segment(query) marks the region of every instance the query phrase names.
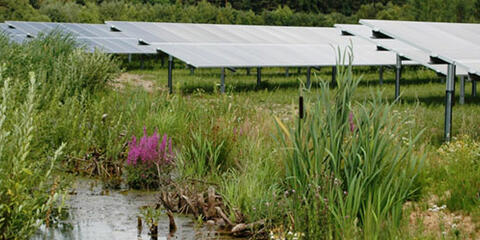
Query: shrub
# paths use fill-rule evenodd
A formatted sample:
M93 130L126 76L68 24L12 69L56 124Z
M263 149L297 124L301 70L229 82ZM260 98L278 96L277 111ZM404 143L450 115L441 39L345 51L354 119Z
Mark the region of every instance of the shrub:
M33 73L30 78L29 89L25 101L20 103L15 101L18 83L11 87L8 79L3 82L2 93L0 104L0 239L26 239L34 233L40 225L49 220L52 215L51 210L56 203L62 191L58 186L61 179L53 173L54 167L62 154L63 145L51 155L37 155L39 151L34 151L35 142L33 141L38 127L36 123L38 114L36 110L37 86Z
M134 135L129 145L129 151L127 161L127 181L130 187L135 188L155 188L161 185L167 181L170 168L174 160L174 154L172 148L172 140L165 134L159 143L160 139L160 135L155 131L152 136L148 136L146 129L144 127L144 135L138 142L136 137Z
M296 127L290 130L278 120L278 124L283 133L281 139L287 149L284 164L286 169L285 180L288 189L295 192L291 198L290 210L294 216L296 231L305 232L307 239L330 238L356 238L361 234L366 239L382 237L387 239L390 233L399 226L402 213L402 205L416 190L414 185L422 160L413 154L413 147L418 137L412 136L406 128L408 138L402 140L407 119L392 118L392 105L381 101L381 94L374 95L368 103L353 103L351 99L360 80L353 76L351 64L347 67L338 65L338 88L333 94L326 82L321 84L318 96L309 106L306 118L298 120Z

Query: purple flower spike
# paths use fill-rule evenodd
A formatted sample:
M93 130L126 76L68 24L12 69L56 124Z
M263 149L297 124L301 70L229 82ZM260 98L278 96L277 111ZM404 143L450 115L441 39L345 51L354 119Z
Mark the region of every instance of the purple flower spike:
M146 127L143 128L144 135L138 142L136 137L134 135L128 145L129 147L129 151L127 159L127 165L136 165L139 158L142 164L150 165L153 164L164 164L169 163L173 161L173 150L172 139L168 138L167 134L164 134L161 142L159 145L160 137L157 130L154 132L152 136L148 136Z
M349 119L350 131L353 133L355 131L355 127L354 118L353 112L350 112L349 115Z

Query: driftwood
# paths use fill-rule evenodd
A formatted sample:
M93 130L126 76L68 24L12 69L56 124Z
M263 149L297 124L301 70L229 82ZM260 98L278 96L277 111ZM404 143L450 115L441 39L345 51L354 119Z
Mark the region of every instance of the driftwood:
M241 223L233 227L231 231L232 235L239 237L243 237L251 235L254 231L264 227L265 223L265 220L261 220L259 221L247 224Z
M199 193L192 190L187 186L184 188L179 188L176 184L174 190L169 192L163 191L160 195L159 200L160 204L164 206L170 219L170 231L175 232L176 228L173 216L173 212L188 214L193 214L196 219L201 218L208 226L215 226L221 229L221 231L227 234L238 237L248 237L254 234L262 233L265 224L264 220L251 223L245 223L245 216L237 209L228 210L226 206L223 203L222 197L218 195L213 187L209 187L207 191L202 193ZM225 214L227 210L233 213L235 218L235 223Z
M167 213L169 220L169 232L170 234L174 234L175 233L177 229L174 218L173 213L171 211L167 211Z

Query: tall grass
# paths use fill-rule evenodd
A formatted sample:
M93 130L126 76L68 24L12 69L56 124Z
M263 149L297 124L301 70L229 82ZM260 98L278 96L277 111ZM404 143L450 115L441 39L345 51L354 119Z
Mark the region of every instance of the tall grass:
M408 120L394 115L391 104L382 101L381 93L373 94L370 100L363 103L353 102L352 98L361 78L354 77L351 66L339 65L338 70L338 89L331 91L327 83L321 83L317 98L308 103L306 119L298 119L295 129L288 129L281 121L277 121L279 128L283 133L280 138L286 149L286 155L284 163L286 171L285 180L287 187L296 193L291 197L290 210L294 216L295 231L305 232L307 239L332 238L350 239L359 237L367 239L387 238L392 236L399 225L402 215L402 204L417 190L414 183L423 160L413 153L413 148L419 136L414 136L409 132Z

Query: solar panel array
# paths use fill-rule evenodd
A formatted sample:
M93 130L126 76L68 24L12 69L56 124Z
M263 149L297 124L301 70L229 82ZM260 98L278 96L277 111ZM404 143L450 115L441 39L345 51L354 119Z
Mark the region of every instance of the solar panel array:
M19 29L14 29L9 27L8 24L2 23L0 23L0 32L1 32L7 36L8 36L11 41L18 43L22 43L27 40L27 34L18 30Z
M480 43L477 42L480 37L480 24L441 23L429 22L397 21L371 20L360 20L360 23L370 27L373 31L397 40L412 47L422 50L428 57L432 63L447 65L446 89L445 98L445 123L444 127L445 139L448 142L451 138L451 134L453 114L453 105L455 94L455 74L458 72L468 73L472 80L472 95L476 96L476 82L480 75ZM460 77L460 103L464 103L465 89L465 77Z
M111 31L105 24L88 24L66 23L34 22L7 21L6 23L10 29L14 29L25 33L32 36L37 36L42 33L48 33L56 30L65 32L70 34L82 44L85 46L87 51L92 52L96 50L100 50L107 53L124 54L156 54L156 49L150 46L140 45L138 39L126 35L120 32Z
M474 24L449 23L427 22L399 21L370 20L360 20L361 23L377 31L392 37L424 51L432 58L437 58L443 61L457 65L457 70L462 71L462 68L473 74L480 75L480 43L477 42L480 37L480 24Z
M428 52L422 49L413 46L409 44L396 39L388 39L376 38L372 36L373 29L369 27L363 25L353 24L336 24L335 26L343 31L370 41L375 44L381 49L385 49L393 52L409 59L435 71L436 72L445 75L447 74L447 66L445 65L431 64L430 60L430 56ZM465 68L461 67L457 69L457 75L467 75L468 73Z
M333 28L261 26L205 24L130 22L108 21L107 23L112 29L117 29L130 36L141 36L142 40L161 51L173 56L195 67L263 67L286 66L294 67L299 66L335 66L337 62L338 48L345 49L353 45L354 65L395 65L395 55L388 52L378 52L375 45L361 38L350 36L351 37L342 36L340 30Z

